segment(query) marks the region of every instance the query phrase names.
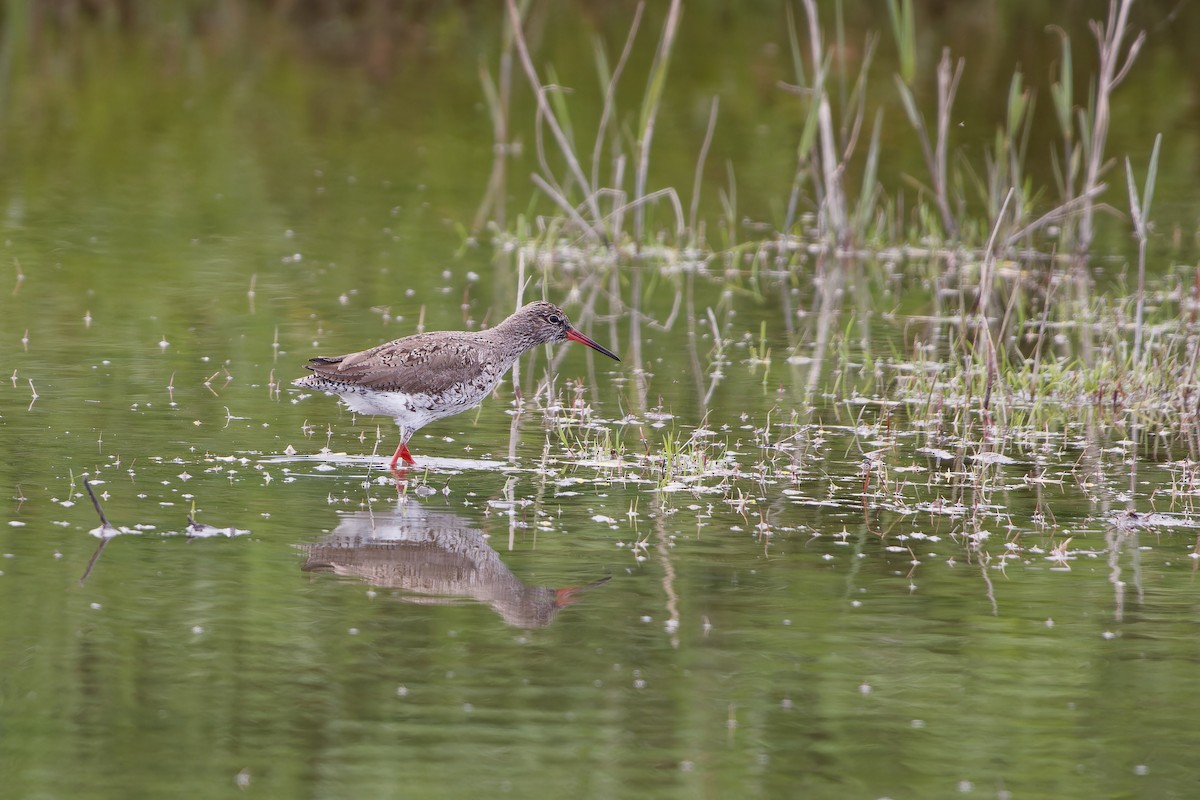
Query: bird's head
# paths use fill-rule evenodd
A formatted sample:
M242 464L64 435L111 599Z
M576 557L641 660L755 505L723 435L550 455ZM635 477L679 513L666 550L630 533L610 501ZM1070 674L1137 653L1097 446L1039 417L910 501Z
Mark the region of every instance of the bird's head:
M562 309L548 302L538 301L526 305L506 321L521 326L532 340L539 343L563 342L568 340L581 343L619 362L619 357L609 350L575 329Z

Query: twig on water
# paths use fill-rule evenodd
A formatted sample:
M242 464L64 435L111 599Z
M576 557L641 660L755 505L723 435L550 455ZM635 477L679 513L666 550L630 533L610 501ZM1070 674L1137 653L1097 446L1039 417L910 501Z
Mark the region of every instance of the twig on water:
M82 587L96 564L101 554L109 542L122 531L111 525L92 487L90 480L84 478L84 485L101 522L100 527L92 532L100 538L100 542L90 559L84 572L79 579L79 583Z

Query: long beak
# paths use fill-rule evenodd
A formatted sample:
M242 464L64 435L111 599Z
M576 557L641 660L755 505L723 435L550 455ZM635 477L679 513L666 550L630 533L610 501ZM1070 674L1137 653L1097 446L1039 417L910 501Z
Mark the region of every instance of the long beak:
M611 358L616 361L620 362L620 358L609 350L573 328L568 328L566 335L568 339L585 345Z
M577 595L605 585L611 581L612 576L607 576L582 586L562 588L555 590L555 608L561 608L574 603L580 599Z

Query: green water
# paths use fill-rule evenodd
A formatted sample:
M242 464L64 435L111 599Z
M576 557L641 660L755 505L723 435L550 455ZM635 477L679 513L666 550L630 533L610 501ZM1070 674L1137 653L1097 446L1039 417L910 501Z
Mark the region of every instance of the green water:
M292 797L1193 797L1197 790L1197 600L1192 467L1170 448L1130 450L1128 431L1100 415L994 443L1013 462L973 468L980 442L938 438L918 412L853 397L874 392L867 355L907 358L936 302L928 280L854 271L844 310L829 321L811 312L789 334L780 304L816 311L812 271L758 286L715 268L694 280L695 352L684 321L640 331L644 376L634 374L629 319L590 318L584 331L627 358L620 366L571 345L545 395L546 352L521 362L524 409L515 419L511 385L474 411L425 427L411 443L419 463L402 498L383 467L396 442L391 420L353 417L332 399L290 388L310 355L347 352L416 331L493 324L517 304L518 259L468 235L492 162L491 131L477 73L499 53L499 12L480 8L389 17L382 41L352 21L296 23L224 6L225 18L164 11L129 30L107 19L41 24L12 4L6 19L0 153L0 780L9 798ZM781 220L802 118L776 88L789 63L782 8L762 3L740 13L689 5L653 158L656 182L689 187L713 92L723 98L701 213L718 215L731 161L747 219ZM1144 161L1155 132L1165 129L1157 276L1194 259L1197 206L1190 189L1200 134L1177 87L1198 73L1183 39L1200 24L1190 6L1168 21L1153 3L1139 10L1155 34L1120 98L1110 149ZM987 141L1014 62L1042 75L1051 59L1036 44L1054 18L1034 19L998 8L985 20L953 12L927 18L931 42L951 42L970 58L961 124ZM586 98L596 92L591 35L619 50L629 10L538 7L540 58ZM509 168L508 217L530 209L533 111L527 89L513 99L522 154ZM649 320L665 321L688 279L646 273L640 303ZM576 313L582 277L565 270L529 284ZM1101 230L1104 275L1118 282L1129 233L1114 222ZM100 540L83 479L93 480L111 524L133 530L109 540L82 583ZM1109 521L1125 508L1169 512L1178 524L1124 532ZM919 149L897 131L887 170L919 172ZM648 36L630 63L633 110L654 48ZM187 517L242 535L187 539ZM810 363L823 325L832 329L834 352ZM715 356L708 307L729 343ZM850 7L847 22L858 35L872 13ZM885 450L864 486L863 452ZM749 363L764 343L773 350L770 368ZM579 129L595 123L584 101Z

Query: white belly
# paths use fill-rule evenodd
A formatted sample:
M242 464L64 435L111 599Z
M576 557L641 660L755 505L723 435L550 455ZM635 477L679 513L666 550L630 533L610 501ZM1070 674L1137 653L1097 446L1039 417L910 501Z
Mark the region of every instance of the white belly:
M464 391L453 391L437 396L422 394L407 394L395 392L353 391L337 394L348 408L358 414L388 416L393 418L398 426L411 432L433 421L457 414L478 406L487 394L468 393Z

